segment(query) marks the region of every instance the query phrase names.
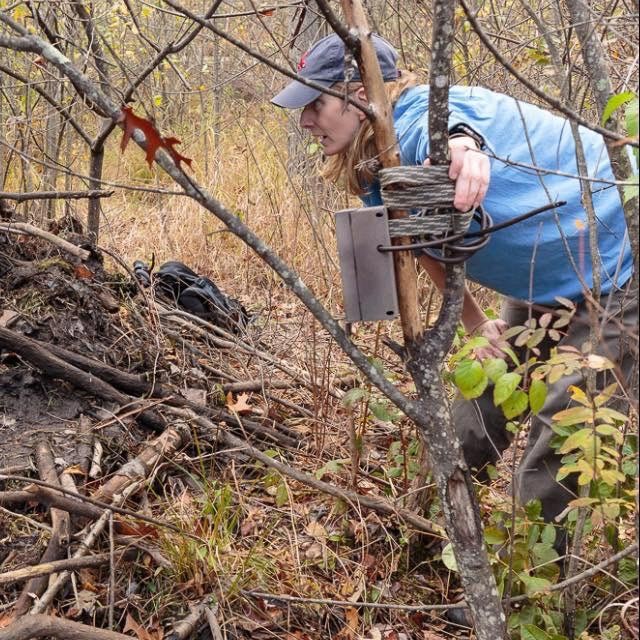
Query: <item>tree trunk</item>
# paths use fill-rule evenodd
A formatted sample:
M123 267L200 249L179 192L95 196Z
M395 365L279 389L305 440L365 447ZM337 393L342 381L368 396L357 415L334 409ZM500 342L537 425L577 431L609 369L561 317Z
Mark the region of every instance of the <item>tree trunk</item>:
M613 94L605 53L594 24L597 13L588 0L565 0L576 33L581 46L581 52L594 95L600 120L609 100ZM633 257L636 279L638 278L639 260L639 230L638 197L629 199L623 206ZM630 160L627 154L627 147L605 139L611 165L616 180L623 181L633 176ZM604 125L609 130L617 132L621 129L618 116L615 111ZM621 200L624 204L624 188L618 185Z
M404 299L406 307L401 304L401 316L407 354L406 365L413 378L420 399L421 417L416 423L429 454L432 469L443 507L446 529L454 551L468 603L474 619L478 640L495 640L506 637L505 618L486 550L478 506L471 478L452 421L447 397L440 371L453 339L462 309L465 271L463 264L446 264L446 283L441 310L435 325L426 335L422 334L417 311L415 291L415 272L396 273L400 298ZM433 165L448 164L448 92L453 36L454 4L445 0L435 0L432 48L430 101L429 115L430 155ZM370 103L376 116L372 121L381 164L386 168L400 165L399 153L389 105L363 8L359 0L343 0L343 7L350 29L349 34L358 33L361 47L356 53ZM409 252L397 252L393 255L404 255L407 261L414 260Z

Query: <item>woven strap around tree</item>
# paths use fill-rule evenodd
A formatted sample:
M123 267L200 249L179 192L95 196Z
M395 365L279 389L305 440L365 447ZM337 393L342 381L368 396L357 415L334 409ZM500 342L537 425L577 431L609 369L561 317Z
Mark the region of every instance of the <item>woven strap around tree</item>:
M382 169L378 172L383 203L390 209L415 210L420 209L419 213L408 218L389 221L389 229L391 237L437 234L452 232L456 234L466 232L473 217L473 212L462 213L453 208L455 182L448 177L448 165L430 167L412 166L404 166Z

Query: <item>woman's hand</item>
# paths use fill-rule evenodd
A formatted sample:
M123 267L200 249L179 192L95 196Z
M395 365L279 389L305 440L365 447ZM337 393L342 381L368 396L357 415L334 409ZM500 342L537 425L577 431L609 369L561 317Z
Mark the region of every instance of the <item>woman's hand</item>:
M480 360L487 358L499 358L503 359L507 356L500 347L505 345L502 335L508 328L508 324L504 321L500 319L486 319L473 329L470 333L475 336L481 336L486 338L489 342L488 346L475 349L476 357Z
M448 140L450 155L449 177L456 181L454 201L454 207L460 211L468 211L479 206L485 197L490 181L490 165L489 158L477 149L476 141L472 138L467 136L453 137ZM424 163L427 167L430 163L428 158Z

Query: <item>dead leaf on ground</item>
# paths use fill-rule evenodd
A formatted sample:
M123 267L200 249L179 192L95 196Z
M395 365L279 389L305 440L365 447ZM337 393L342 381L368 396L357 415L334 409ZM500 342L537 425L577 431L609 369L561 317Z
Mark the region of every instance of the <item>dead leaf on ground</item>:
M123 631L124 634L128 631L133 631L138 639L139 640L163 640L163 634L162 630L156 628L154 629L147 630L134 619L130 613L127 613L125 625Z
M2 311L0 318L0 327L9 328L13 321L20 315L16 312L8 309Z
M206 405L207 392L204 389L188 388L183 391L184 397L188 400L202 405Z
M345 610L345 624L335 637L341 640L354 640L359 637L358 630L360 620L358 610L354 607L350 607Z
M328 535L326 529L322 524L317 521L310 521L305 528L306 534L320 541L325 541Z
M67 612L66 617L73 619L78 617L84 613L91 614L93 613L99 600L99 598L95 591L87 589L82 589L77 592L75 605Z
M77 279L90 279L94 277L94 273L85 266L83 265L76 265L74 268L74 274Z
M0 615L0 629L4 628L8 626L13 622L14 618L13 614L9 613L5 613L7 614Z
M253 533L255 533L258 527L264 520L264 511L260 508L250 508L240 527L241 536L247 536Z
M239 394L236 401L234 403L232 392L229 392L226 397L226 404L228 409L236 413L241 414L251 413L254 409L248 403L249 394L245 393Z

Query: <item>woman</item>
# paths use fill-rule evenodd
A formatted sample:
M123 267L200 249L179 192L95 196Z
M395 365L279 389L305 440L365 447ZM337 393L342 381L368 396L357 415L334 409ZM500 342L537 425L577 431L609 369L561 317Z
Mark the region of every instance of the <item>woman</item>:
M453 86L449 93L450 177L456 181L454 206L463 212L482 204L497 225L535 208L561 200L567 204L491 234L490 242L467 261L468 278L505 296L501 319L488 319L467 289L461 319L467 332L485 336L492 347L481 355L501 356L500 339L505 329L558 308L558 297L573 301L577 311L560 344L580 347L589 338L589 316L584 293L594 286L586 214L583 208L575 158L575 142L567 121L535 106L482 88ZM620 352L621 324L636 327L637 299L630 300L625 287L630 281L633 268L622 208L602 137L581 127L580 133L590 175L597 218L597 239L601 286L601 328L599 352L615 361L628 376L634 359L628 349ZM321 143L328 163L323 174L334 181L344 180L350 192L359 195L366 206L381 204L379 189L372 167L376 155L371 126L363 111L343 100L294 81L271 100L282 108L302 109L300 124ZM575 482L560 484L555 479L561 460L550 447L552 416L568 404L567 387L582 383L580 372L563 378L551 387L544 409L532 421L528 444L519 468L516 486L521 503L539 497L545 519L554 519L574 496ZM402 160L404 165L418 165L428 162L429 87L416 85L413 76L397 70L397 52L383 38L373 35L373 41L389 97ZM510 441L501 409L494 407L490 390L475 402L456 401L452 411L468 464L480 470L495 460ZM356 65L345 65L345 48L340 38L334 34L319 41L303 56L297 68L300 76L343 92L364 105L368 103ZM418 259L438 287L443 288L444 279L442 266L424 254ZM540 346L542 359L553 344L548 338ZM345 68L349 68L349 82L345 84Z

